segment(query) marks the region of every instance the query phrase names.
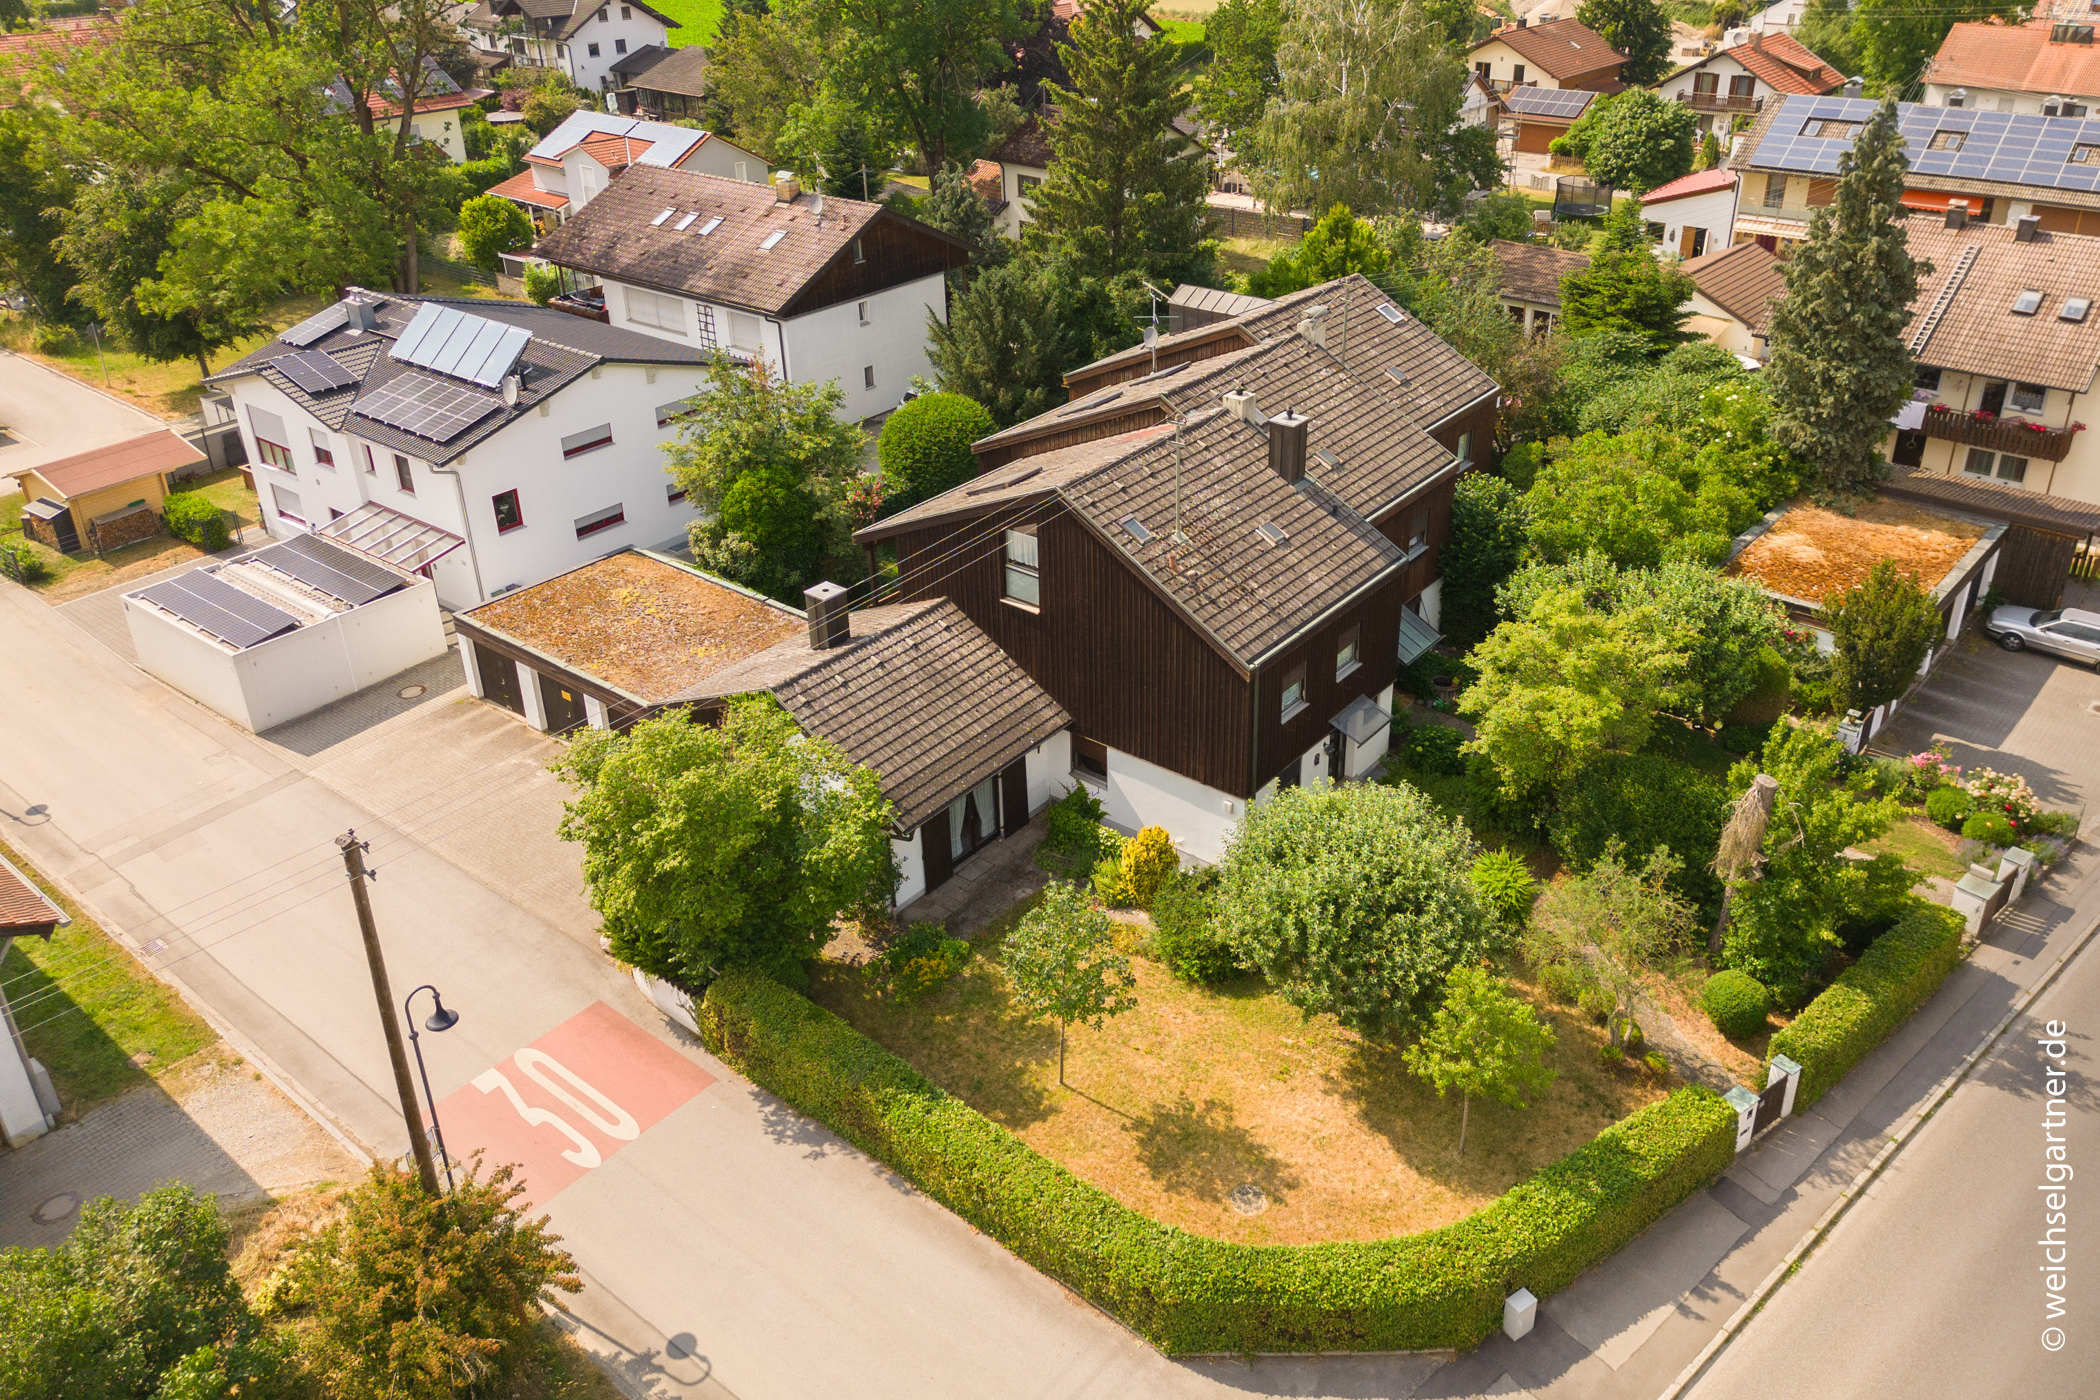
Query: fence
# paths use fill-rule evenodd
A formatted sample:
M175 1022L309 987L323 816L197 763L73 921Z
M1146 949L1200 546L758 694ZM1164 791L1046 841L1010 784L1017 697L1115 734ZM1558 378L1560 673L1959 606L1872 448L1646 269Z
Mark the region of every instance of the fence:
M2100 553L2088 544L2081 544L2072 556L2069 566L2069 577L2088 582L2100 581Z
M1270 239L1301 239L1310 226L1310 221L1303 216L1286 213L1270 213L1213 203L1208 206L1207 215L1214 223L1219 236Z
M418 259L420 272L440 274L458 281L497 289L499 285L495 275L474 266L422 253Z

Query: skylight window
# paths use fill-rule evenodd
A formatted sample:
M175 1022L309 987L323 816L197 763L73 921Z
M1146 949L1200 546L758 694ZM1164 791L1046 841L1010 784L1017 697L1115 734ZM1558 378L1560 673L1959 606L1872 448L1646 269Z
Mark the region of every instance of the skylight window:
M698 230L698 236L709 236L725 221L721 215L712 218Z
M1960 131L1941 131L1934 134L1928 144L1928 150L1954 152L1961 149L1967 133Z
M785 237L785 229L776 229L765 237L759 245L759 249L769 251L780 243Z
M2100 144L2076 144L2067 160L2067 163L2086 165L2100 165Z
M671 218L676 211L672 208L666 208L650 221L652 227L659 227Z
M2043 293L2035 289L2026 289L2019 293L2012 307L2013 315L2032 316L2038 311L2043 299Z
M1406 315L1398 308L1388 303L1381 303L1378 308L1379 313L1390 322L1396 325L1404 323Z
M681 217L674 227L674 231L683 232L692 225L699 217L698 212L690 212Z
M1386 375L1403 387L1411 387L1411 380L1401 368L1396 366L1385 369Z
M1861 122L1829 119L1814 119L1805 123L1800 134L1805 137L1831 139L1848 139L1856 137L1861 127Z
M2091 307L2091 299L2079 297L2066 299L2060 308L2059 319L2069 322L2081 323L2086 319Z
M1254 532L1260 539L1273 547L1280 546L1288 541L1288 535L1282 528L1274 524L1266 522L1256 528Z
M1152 539L1152 533L1136 515L1127 515L1121 519L1119 523L1125 531L1129 533L1136 542L1141 545Z
M1319 448L1314 450L1312 455L1318 459L1328 468L1339 471L1342 465L1340 458L1331 450L1324 448Z

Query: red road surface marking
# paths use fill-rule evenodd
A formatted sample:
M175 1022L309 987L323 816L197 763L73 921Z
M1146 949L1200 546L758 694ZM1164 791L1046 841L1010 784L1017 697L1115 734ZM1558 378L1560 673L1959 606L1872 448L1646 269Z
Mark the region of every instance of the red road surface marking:
M458 1161L482 1148L486 1167L516 1162L526 1190L522 1202L537 1209L715 1082L712 1076L651 1036L605 1003L595 1003L447 1097L437 1106L448 1148Z

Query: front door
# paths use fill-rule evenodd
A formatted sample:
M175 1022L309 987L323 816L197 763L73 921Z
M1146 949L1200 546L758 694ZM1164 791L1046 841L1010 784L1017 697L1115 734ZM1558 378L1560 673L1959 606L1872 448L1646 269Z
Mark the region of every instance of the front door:
M996 778L988 778L951 803L948 811L951 859L957 864L999 835L996 799Z
M1985 384L1977 412L1989 412L1994 415L2002 413L2008 386L2006 381L1990 381Z
M484 699L522 715L524 711L517 667L511 660L476 642L474 649Z
M587 723L587 713L584 700L580 692L573 691L551 677L539 673L539 686L546 716L547 732L559 734L582 727Z
M1690 259L1701 256L1705 251L1706 229L1687 226L1681 230L1680 249L1680 257Z

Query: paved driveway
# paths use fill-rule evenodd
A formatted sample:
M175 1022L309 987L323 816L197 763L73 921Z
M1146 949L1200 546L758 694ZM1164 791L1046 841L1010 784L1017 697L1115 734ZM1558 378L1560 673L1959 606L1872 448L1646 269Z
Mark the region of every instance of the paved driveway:
M22 356L0 350L0 428L4 428L10 443L0 447L0 473L35 466L169 426L162 420ZM0 477L0 493L14 494L14 482Z

